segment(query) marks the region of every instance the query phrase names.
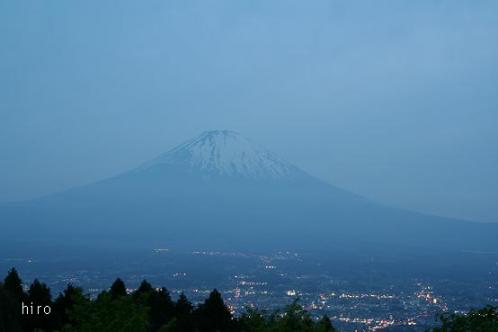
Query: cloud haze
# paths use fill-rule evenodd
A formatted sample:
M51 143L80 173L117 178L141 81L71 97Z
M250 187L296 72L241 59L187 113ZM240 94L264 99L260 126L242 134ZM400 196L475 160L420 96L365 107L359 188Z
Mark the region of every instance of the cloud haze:
M110 176L135 166L208 129L234 129L246 135L321 178L382 203L435 214L482 221L498 221L498 43L498 4L494 1L398 1L162 1L7 1L0 2L0 201L26 199Z

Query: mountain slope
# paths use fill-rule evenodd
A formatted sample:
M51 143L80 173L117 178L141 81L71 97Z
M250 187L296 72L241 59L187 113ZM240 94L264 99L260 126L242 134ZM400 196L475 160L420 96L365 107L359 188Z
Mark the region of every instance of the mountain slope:
M176 165L191 172L202 172L206 174L257 179L262 180L272 180L286 178L299 177L303 172L264 148L259 146L235 132L226 130L220 131L214 131L206 131L196 138L183 144L143 165L138 171L146 170L159 165Z
M231 131L209 131L195 138L129 172L100 182L36 200L11 205L0 210L1 219L9 221L0 237L52 242L113 243L119 246L136 245L146 246L171 245L210 248L241 248L248 249L279 248L331 250L335 248L371 248L377 246L407 246L443 250L496 250L498 234L496 225L461 222L383 207L361 197L322 182L263 148Z

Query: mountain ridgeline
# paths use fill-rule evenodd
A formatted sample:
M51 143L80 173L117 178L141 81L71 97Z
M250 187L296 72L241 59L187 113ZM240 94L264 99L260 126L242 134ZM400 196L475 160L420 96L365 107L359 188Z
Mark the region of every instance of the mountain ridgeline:
M498 249L498 225L459 221L381 206L365 198L323 182L282 159L275 154L232 131L209 131L130 171L99 182L34 200L5 205L0 208L0 215L4 230L0 235L0 240L51 243L111 244L124 247L129 245L146 246L186 246L199 248L260 250L264 249L327 250L342 248L406 247L433 250L463 250L492 251Z

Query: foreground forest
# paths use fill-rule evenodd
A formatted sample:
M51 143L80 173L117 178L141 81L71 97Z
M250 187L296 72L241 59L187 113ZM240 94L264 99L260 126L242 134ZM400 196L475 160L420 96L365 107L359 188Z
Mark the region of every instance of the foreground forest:
M157 289L144 280L134 292L128 293L124 282L118 278L109 289L100 293L96 299L90 299L80 288L69 285L53 301L49 287L35 279L25 293L22 281L15 269L11 269L0 286L0 332L29 332L36 331L87 332L114 331L131 332L288 332L331 332L336 331L327 315L317 321L295 301L281 311L267 313L249 308L239 317L234 317L224 303L221 294L214 289L203 303L194 306L182 293L176 301L172 300L166 288ZM436 332L491 332L498 331L498 314L495 307L488 307L463 315L442 314L439 318L439 325L431 331Z

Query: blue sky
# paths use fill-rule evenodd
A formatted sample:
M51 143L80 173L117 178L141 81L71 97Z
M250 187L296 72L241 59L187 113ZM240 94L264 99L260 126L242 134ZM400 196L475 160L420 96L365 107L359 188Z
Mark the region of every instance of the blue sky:
M251 0L105 1L5 0L0 5L0 201L27 199L110 176L133 167L207 129L232 129L242 133L324 180L386 204L441 215L483 221L498 221L498 26L498 1L286 1Z

